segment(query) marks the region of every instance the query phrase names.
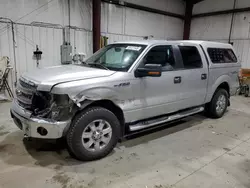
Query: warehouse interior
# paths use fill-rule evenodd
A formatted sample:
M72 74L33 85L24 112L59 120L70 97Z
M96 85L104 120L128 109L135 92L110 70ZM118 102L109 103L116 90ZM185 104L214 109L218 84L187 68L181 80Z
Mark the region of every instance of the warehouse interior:
M6 78L10 92L6 88L0 89L0 168L0 187L7 188L25 187L98 188L104 187L123 188L165 188L174 187L178 188L211 187L233 188L231 187L250 188L250 99L243 95L231 97L231 106L224 117L216 120L207 118L200 114L190 117L156 130L137 135L120 142L111 154L100 160L89 162L83 162L73 159L66 150L64 144L41 140L23 138L23 134L15 125L10 116L11 101L15 96L15 90L18 80L22 74L47 67L81 62L106 45L121 41L156 40L193 40L212 41L232 44L242 69L250 69L250 0L121 0L0 0L0 78L4 76L1 66L5 64L10 67L10 71Z
M13 74L10 79L10 85L16 82L17 78L23 73L41 67L59 65L62 63L60 47L65 43L70 43L72 56L76 54L85 54L88 58L93 52L93 35L94 21L100 19L97 25L100 25L96 32L98 36L107 37L106 43L112 43L116 41L137 40L142 40L149 37L154 39L173 40L189 39L198 40L208 40L233 43L238 56L244 68L248 68L249 56L249 31L250 27L249 22L249 2L246 0L221 0L216 3L212 3L208 0L204 1L187 1L187 7L185 1L181 0L135 1L100 1L99 9L93 8L91 0L77 0L27 1L8 1L2 0L0 25L1 23L0 54L1 57L5 56L9 57L13 70ZM41 59L38 64L32 53L38 49L42 52ZM93 9L95 11L99 10L100 14L98 18L92 15ZM101 45L98 39L95 50Z

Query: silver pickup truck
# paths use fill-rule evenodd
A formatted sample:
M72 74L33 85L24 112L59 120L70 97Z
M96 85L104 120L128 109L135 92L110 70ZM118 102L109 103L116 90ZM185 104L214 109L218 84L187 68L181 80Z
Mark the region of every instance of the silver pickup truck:
M230 95L235 93L238 86L238 74L240 65L230 44L201 41L155 41L145 40L143 41L119 42L107 46L101 49L80 65L65 65L46 68L24 74L20 77L16 91L16 98L13 102L11 109L11 116L18 127L29 137L51 139L66 138L69 152L79 160L93 160L101 158L110 153L120 138L132 133L163 125L168 122L204 111L212 118L221 118L230 104Z

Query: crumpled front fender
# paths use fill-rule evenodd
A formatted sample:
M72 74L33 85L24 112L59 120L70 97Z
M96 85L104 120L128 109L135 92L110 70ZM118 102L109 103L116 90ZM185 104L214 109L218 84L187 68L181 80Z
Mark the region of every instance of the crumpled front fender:
M115 103L119 100L120 96L115 90L108 88L103 87L101 88L92 88L81 92L76 95L69 96L72 101L80 108L83 108L91 103L95 101L102 100L109 100Z

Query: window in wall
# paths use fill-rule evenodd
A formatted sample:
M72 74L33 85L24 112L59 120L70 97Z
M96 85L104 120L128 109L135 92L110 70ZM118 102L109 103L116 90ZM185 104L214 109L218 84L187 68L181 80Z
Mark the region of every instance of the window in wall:
M237 61L237 59L233 51L232 50L232 49L213 48L208 48L208 53L210 58L213 63L236 63Z
M179 46L180 51L182 56L183 64L185 69L189 69L200 68L202 67L202 62L201 57L199 53L199 52L196 47L192 46Z
M170 71L175 69L175 60L174 58L172 46L157 46L150 49L150 50L145 57L144 56L143 62L141 66L143 66L146 64L158 64L162 65L162 71Z

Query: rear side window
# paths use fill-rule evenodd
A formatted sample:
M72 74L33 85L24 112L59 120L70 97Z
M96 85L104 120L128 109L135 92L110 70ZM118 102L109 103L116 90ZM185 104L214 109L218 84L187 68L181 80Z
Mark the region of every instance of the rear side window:
M179 46L180 51L182 56L184 68L187 69L201 68L202 66L202 62L201 57L199 53L197 48L193 46Z
M208 48L208 51L207 49L210 58L212 62L217 64L224 63L237 63L237 59L232 49L213 48Z

